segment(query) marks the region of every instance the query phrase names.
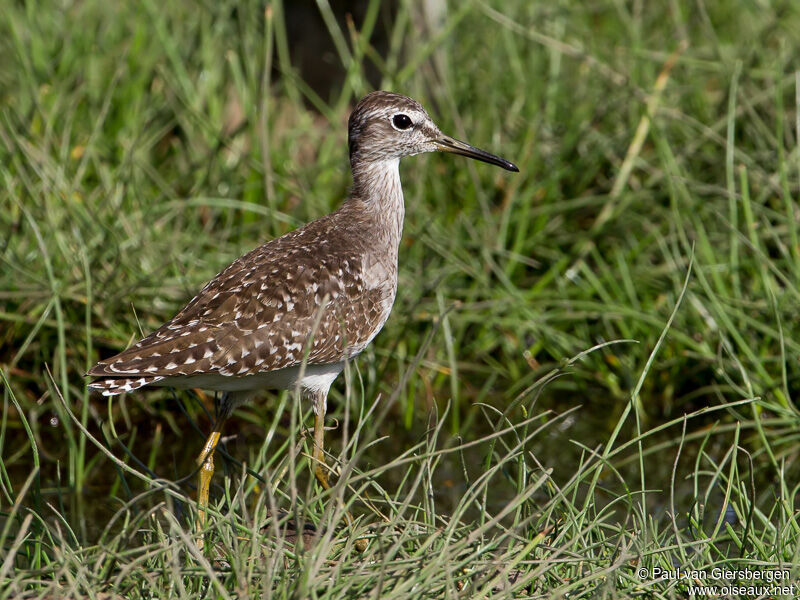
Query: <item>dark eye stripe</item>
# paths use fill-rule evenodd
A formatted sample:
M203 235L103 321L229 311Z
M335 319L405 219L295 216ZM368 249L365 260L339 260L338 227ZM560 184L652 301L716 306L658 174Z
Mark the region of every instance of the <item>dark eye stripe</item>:
M392 122L395 127L400 130L406 130L410 128L413 124L411 119L406 115L401 113L393 116Z

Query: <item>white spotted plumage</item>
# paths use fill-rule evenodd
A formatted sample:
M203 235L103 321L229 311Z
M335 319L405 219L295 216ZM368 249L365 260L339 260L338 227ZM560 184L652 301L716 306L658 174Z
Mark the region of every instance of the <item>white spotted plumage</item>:
M354 186L351 195L337 211L269 242L237 259L207 284L174 318L126 351L98 363L87 373L97 379L89 385L107 396L130 391L146 385L193 387L248 393L261 387L283 387L298 383L306 392L325 392L346 361L361 352L381 330L389 315L397 292L397 260L405 210L398 166L400 157L450 147L461 153L472 152L472 156L516 171L514 165L443 136L419 103L405 96L376 91L363 98L351 115L349 123L349 147ZM412 129L399 126L393 119L400 113L417 125Z

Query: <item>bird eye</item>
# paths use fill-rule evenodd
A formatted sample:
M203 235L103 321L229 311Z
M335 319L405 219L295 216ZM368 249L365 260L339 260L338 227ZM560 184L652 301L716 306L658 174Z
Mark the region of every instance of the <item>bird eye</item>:
M394 127L399 130L406 130L410 128L413 124L411 118L405 114L400 113L393 116L392 121Z

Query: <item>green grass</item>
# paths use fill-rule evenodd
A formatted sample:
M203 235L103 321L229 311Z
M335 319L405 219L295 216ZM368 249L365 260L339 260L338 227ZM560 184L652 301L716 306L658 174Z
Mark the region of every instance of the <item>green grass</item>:
M799 12L794 3L453 2L436 27L424 32L416 3L402 3L395 13L372 1L362 22L337 22L325 1L316 3L335 49L318 60L345 73L329 97L319 97L290 62L290 52L310 42L290 36L281 3L106 3L89 0L78 3L6 3L0 11L0 357L3 403L0 427L0 597L343 598L684 597L693 581L640 577L641 567L789 569L791 584L800 578L800 416L797 410L800 289ZM314 485L307 458L309 407L286 394L269 394L237 412L225 429L204 553L194 544L194 461L208 428L212 397L161 390L104 401L88 395L84 371L171 317L208 279L242 252L335 208L348 191L346 117L354 102L370 89L369 73L378 73L379 86L420 99L444 131L518 163L517 176L452 156L410 157L401 165L407 207L397 303L384 331L334 386L327 438L338 485L327 495ZM312 524L318 535L308 549L277 533L291 520ZM341 517L345 503L358 517L351 532ZM371 540L364 555L352 549L359 535Z

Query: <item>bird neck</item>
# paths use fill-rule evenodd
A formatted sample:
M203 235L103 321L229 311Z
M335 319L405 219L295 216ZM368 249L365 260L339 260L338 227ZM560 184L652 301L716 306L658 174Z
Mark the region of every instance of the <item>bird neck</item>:
M361 201L372 213L377 223L384 227L396 245L400 243L405 209L402 188L399 175L399 158L390 159L365 162L353 161L352 167L353 177L353 197Z

